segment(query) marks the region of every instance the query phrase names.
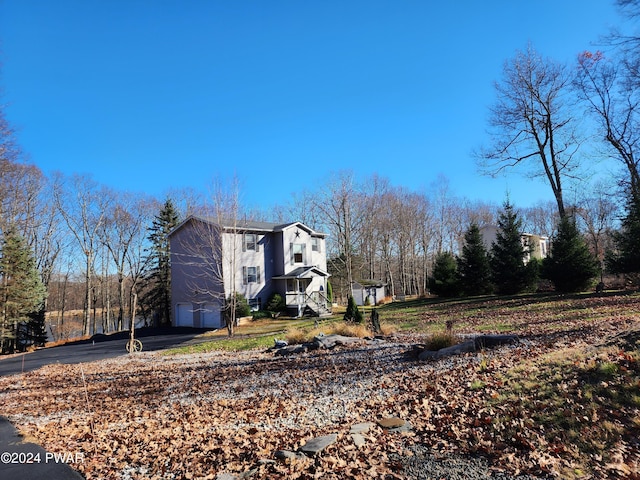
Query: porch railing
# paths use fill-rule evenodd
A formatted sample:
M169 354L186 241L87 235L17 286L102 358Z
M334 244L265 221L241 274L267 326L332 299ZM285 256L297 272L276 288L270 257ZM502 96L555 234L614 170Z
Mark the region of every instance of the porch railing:
M297 307L298 311L298 316L302 316L305 307L308 306L318 314L320 314L331 311L329 307L330 304L325 294L320 291L314 291L310 293L302 292L286 293L286 306Z

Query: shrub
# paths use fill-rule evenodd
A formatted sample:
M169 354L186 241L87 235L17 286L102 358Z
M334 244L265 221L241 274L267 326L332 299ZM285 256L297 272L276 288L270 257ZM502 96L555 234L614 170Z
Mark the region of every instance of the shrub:
M362 313L358 308L354 299L353 296L349 296L348 303L346 311L344 315L344 321L354 323L362 323L363 319Z
M445 332L441 333L433 334L428 340L426 344L426 348L431 351L435 351L455 345L457 343L455 335Z
M277 293L273 293L269 298L265 307L265 310L272 312L281 312L286 310L286 303L284 299L281 295Z
M243 317L251 316L251 309L246 298L245 298L243 294L236 292L235 297L235 313L236 319ZM233 300L229 297L226 301L230 303Z
M262 310L258 310L258 311L253 312L253 321L266 318L272 318L273 314L269 311Z

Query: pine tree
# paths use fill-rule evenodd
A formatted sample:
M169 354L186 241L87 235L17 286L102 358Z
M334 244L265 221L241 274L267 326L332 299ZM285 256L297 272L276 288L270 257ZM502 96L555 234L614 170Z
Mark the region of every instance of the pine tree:
M2 353L12 352L25 345L26 329L24 325L31 321L35 313L42 308L46 293L40 274L37 269L34 256L23 237L10 230L4 236L0 261L0 303L1 307L0 316L0 338Z
M465 295L480 295L490 293L492 289L491 282L491 273L487 251L484 245L479 228L476 224L472 224L468 231L465 234L461 257L458 260L458 273L462 290Z
M362 312L358 309L357 305L353 296L348 296L348 302L346 311L344 315L344 322L360 323L363 321L363 317Z
M177 225L179 221L179 216L171 200L167 199L162 209L154 219L149 230L148 240L151 242L150 257L151 270L146 278L150 289L146 302L155 313L158 325L165 326L170 325L171 317L171 295L170 248L168 235Z
M533 287L536 279L531 276L532 269L528 269L525 264L525 258L526 250L522 242L521 221L510 203L506 201L498 220L498 229L496 240L491 247L490 256L490 264L493 282L496 288L497 293L510 295L522 292Z
M574 218L565 215L560 221L556 235L552 238L550 256L543 261L543 276L551 281L558 292L566 293L583 291L589 287L598 273L598 264L589 250L586 242L579 232Z
M459 294L460 288L460 284L457 269L457 264L455 256L449 252L441 252L435 258L432 276L429 281L431 291L437 295L444 297L453 297Z
M621 230L613 234L613 238L616 249L616 252L607 252L606 259L607 268L613 273L629 274L633 273L637 274L640 273L640 198L630 194L627 204L627 213L621 224Z

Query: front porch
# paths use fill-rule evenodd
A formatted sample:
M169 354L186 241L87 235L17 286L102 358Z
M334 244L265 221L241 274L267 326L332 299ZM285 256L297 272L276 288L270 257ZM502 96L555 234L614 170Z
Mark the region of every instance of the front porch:
M321 317L331 315L330 303L326 295L326 284L329 274L316 267L299 267L285 275L272 278L280 283L278 289L282 292L285 299L287 309L292 312L295 316L300 317L308 315Z

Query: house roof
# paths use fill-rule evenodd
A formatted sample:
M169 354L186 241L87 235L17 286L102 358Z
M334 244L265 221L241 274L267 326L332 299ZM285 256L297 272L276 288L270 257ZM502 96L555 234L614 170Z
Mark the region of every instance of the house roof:
M292 279L309 278L317 276L329 277L330 274L317 267L313 266L306 266L304 267L299 267L293 270L287 274L273 277L272 278L277 280L286 279Z
M243 232L252 232L265 233L280 232L292 227L296 226L305 230L311 235L325 238L327 234L316 231L300 222L279 223L256 221L241 219L234 221L226 219L219 222L216 217L191 215L175 228L171 234L193 219L214 225L221 225L224 229L229 230L234 229Z

